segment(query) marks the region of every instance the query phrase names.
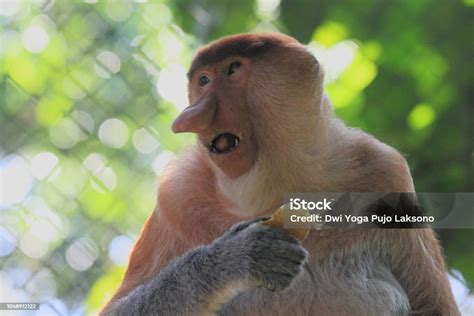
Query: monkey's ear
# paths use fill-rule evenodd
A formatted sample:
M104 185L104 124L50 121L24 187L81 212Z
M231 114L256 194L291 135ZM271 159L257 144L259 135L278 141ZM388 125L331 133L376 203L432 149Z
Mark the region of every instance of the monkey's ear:
M172 125L172 131L175 133L190 132L199 133L204 131L209 128L214 118L217 108L217 99L214 94L200 99L196 102L185 109L183 111L175 120Z

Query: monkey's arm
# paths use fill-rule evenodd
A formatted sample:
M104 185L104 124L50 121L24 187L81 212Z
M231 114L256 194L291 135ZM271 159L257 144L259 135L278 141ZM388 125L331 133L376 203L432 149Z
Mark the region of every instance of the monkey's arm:
M282 230L262 225L255 225L253 220L235 225L221 237L208 246L200 246L175 259L155 277L134 289L125 296L111 303L102 315L146 315L150 314L171 315L183 315L193 314L202 315L216 312L230 299L236 294L236 290L247 288L262 287L273 290L281 290L289 286L295 277L300 273L302 265L306 258L306 251L300 246L299 241L287 234Z
M424 228L420 229L383 229L377 232L377 236L373 238L380 241L379 249L389 249L385 254L386 263L406 293L409 299L412 313L418 315L460 315L453 297L439 243L433 229ZM374 172L380 179L390 179L390 181L384 181L377 191L388 192L413 192L414 188L407 162L404 157L394 150L387 150L386 145L384 150L379 151L379 157L384 163L385 172Z
M192 313L203 314L210 311L211 307L207 303L213 300L212 296L225 284L230 281L213 272L214 269L221 269L220 263L212 257L212 248L205 246L194 249L183 256L172 261L163 271L146 283L137 287L126 296L112 303L111 307L106 313L106 315L179 315Z
M387 240L403 246L396 249L391 253L391 268L394 274L406 292L410 302L412 313L419 315L461 315L455 302L447 276L446 270L442 256L439 243L433 230L429 229L408 229L406 230L383 230L387 236Z

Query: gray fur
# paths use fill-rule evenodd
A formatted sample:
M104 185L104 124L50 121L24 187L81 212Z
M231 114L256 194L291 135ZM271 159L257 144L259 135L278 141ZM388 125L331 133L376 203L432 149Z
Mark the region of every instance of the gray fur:
M254 220L234 225L229 231L209 245L198 247L175 259L160 273L148 282L138 287L126 296L114 302L107 315L192 315L215 314L223 304L237 294L236 289L249 289L262 287L267 291L280 291L290 286L295 278L302 270L302 265L306 262L307 254L298 241L281 230L258 224Z

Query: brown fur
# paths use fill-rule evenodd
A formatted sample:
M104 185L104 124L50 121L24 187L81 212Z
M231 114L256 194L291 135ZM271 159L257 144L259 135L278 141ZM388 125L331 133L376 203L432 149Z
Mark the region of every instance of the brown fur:
M222 39L211 44L208 48L199 51L193 61L189 71L188 72L188 78L191 79L196 69L201 67L207 65L222 61L226 58L234 56L238 56L250 58L257 57L273 47L291 42L297 42L292 38L274 34L268 34L263 41L261 35L255 34L243 34Z
M200 131L200 143L170 165L160 179L157 207L148 220L133 250L123 283L112 299L118 299L157 274L175 257L198 245L210 243L234 223L266 214L281 203L284 192L364 192L413 192L414 188L406 161L397 151L361 131L348 128L333 115L329 100L322 93L323 72L316 60L296 41L286 36L275 34L251 34L224 38L199 51L190 69L190 102L195 104L210 94L217 94L219 101L216 114L208 129ZM291 288L278 293L249 289L235 297L229 304L239 305L244 315L368 315L383 314L385 309L408 300L413 313L428 315L458 315L457 310L446 275L439 244L432 230L334 230L312 231L303 244L310 254L310 264L316 276L317 283L308 282L308 276L300 275ZM225 157L213 157L204 146L211 136L227 128L242 135L242 149ZM236 78L233 86L220 79L223 67L236 58L242 60L244 69ZM211 76L210 85L203 88L196 85L196 79L201 71ZM363 278L364 272L377 284L375 293ZM191 123L185 119L182 126L191 129L199 120L199 118ZM395 288L401 288L405 295L397 298ZM244 163L238 161L250 156ZM231 288L225 293L233 293Z

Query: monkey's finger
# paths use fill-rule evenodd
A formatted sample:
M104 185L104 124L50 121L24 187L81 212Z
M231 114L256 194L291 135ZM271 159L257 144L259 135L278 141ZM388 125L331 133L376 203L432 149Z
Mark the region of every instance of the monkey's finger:
M275 241L271 246L271 252L277 257L282 259L286 259L296 263L301 263L305 262L308 254L301 246L280 241Z
M254 231L252 232L257 239L268 242L270 244L277 241L284 241L292 244L301 245L300 241L293 236L287 233L287 231L281 228L258 224L248 228Z
M250 220L246 221L243 221L233 225L227 232L229 234L234 234L241 231L246 229L247 228L251 225L255 223L259 222L263 220L262 218L259 218Z

